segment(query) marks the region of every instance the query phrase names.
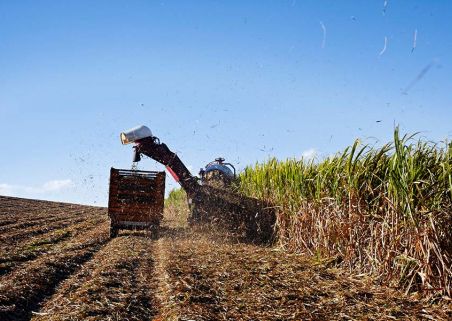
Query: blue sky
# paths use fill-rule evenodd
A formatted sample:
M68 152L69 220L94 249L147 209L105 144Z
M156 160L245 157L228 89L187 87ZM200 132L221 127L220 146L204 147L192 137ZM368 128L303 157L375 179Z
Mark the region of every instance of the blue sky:
M184 160L194 174L207 162L220 155L240 167L275 156L281 159L315 154L320 158L339 151L359 137L368 142L390 140L395 124L400 124L403 131L411 133L420 131L422 136L435 141L452 138L452 33L452 1L386 1L366 1L147 1L0 1L0 154L0 194L91 204L106 205L109 167L130 168L132 152L130 146L122 146L119 141L119 131L144 123ZM153 170L163 168L151 160L143 160L139 168Z

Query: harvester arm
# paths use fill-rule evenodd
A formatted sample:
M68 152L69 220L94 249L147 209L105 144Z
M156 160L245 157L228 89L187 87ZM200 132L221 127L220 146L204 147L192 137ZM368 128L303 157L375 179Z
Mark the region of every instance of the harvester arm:
M193 196L198 191L200 186L196 177L192 176L190 172L177 155L168 148L166 144L160 142L158 138L154 136L148 137L136 141L136 145L134 146L135 152L134 162L140 160L140 154L143 154L166 166L167 169L173 177L179 183L189 196Z

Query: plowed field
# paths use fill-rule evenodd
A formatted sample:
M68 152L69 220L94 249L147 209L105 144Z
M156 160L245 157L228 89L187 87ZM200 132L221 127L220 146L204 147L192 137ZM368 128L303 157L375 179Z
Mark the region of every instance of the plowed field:
M274 247L265 247L237 242L225 233L204 227L196 229L163 227L158 240L153 239L145 232L121 232L117 238L110 239L108 234L109 222L105 208L4 197L0 197L0 320L302 320L395 319L452 319L451 307L444 301L437 305L406 296L388 287L377 285L372 278L361 275L354 275L324 263L316 262L301 255L288 254Z

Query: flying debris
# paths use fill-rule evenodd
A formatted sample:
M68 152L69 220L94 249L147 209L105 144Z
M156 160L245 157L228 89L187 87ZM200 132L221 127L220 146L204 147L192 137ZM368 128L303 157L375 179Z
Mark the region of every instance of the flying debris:
M413 44L411 52L413 52L415 50L417 43L417 31L418 33L417 29L415 29L413 39Z
M326 28L323 22L321 21L320 20L320 25L322 29L323 33L323 37L321 47L322 49L325 48L326 40L326 32L327 34Z
M379 56L382 56L385 52L387 48L387 38L385 35L384 40L384 45L382 49L379 54Z
M217 122L219 123L211 125L210 128L212 129L218 127L220 125L220 121Z
M432 61L419 72L419 73L409 84L402 92L402 93L406 95L411 88L426 75L427 72L434 66L436 62L434 61Z
M387 8L388 6L388 2L390 1L386 0L385 0L383 6L383 10L382 12L384 16L386 13Z

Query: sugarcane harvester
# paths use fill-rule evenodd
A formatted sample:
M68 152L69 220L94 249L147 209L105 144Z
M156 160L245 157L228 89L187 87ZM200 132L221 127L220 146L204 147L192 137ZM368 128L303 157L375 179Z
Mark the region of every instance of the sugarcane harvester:
M154 136L149 128L145 126L139 126L119 134L123 145L134 143L133 163L140 162L142 154L164 165L167 170L186 192L191 213L190 223L215 223L227 228L232 232L249 240L260 242L268 242L273 239L276 216L274 209L271 205L260 200L244 196L233 190L233 182L236 175L234 166L229 163L225 163L223 158L217 158L200 171L200 178L192 175L176 153L172 152L166 144L162 143L158 137Z

